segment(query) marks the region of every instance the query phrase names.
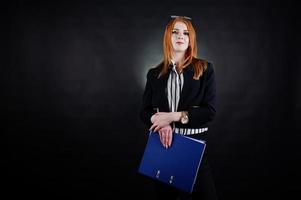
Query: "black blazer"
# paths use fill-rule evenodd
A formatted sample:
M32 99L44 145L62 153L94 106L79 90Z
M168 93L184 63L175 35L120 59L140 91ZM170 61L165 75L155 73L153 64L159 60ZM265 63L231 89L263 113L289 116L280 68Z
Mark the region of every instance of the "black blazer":
M184 83L179 102L178 107L178 111L188 111L189 121L188 123L184 125L179 122L175 122L175 126L179 128L200 128L209 125L209 122L213 120L216 112L216 90L215 75L213 65L208 61L208 66L201 77L197 80L193 79L194 71L192 66L190 65L183 69ZM150 69L147 74L147 80L144 91L143 96L142 107L140 113L140 119L147 125L148 129L152 124L150 120L151 116L155 113L158 107L160 112L170 112L169 109L167 95L167 84L169 73L165 74L159 78L158 77L162 67L162 64L157 67Z

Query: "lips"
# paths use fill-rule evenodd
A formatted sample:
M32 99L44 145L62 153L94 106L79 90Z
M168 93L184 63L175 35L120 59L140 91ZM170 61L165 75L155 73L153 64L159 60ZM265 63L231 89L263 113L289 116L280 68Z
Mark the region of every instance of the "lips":
M178 42L180 41L176 42L176 44L181 45L185 43L182 42Z

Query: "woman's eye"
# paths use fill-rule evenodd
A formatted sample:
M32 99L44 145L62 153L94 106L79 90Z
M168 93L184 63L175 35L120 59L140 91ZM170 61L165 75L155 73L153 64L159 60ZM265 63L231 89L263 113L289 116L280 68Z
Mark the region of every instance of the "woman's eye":
M188 36L189 34L190 33L186 32L183 34Z
M172 34L178 34L178 31L172 31Z

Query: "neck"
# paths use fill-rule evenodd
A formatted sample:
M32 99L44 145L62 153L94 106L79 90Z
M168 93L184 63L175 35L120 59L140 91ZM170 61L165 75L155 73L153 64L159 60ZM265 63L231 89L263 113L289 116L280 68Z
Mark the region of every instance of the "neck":
M185 60L184 59L185 52L173 52L172 55L172 60L177 63L180 63Z

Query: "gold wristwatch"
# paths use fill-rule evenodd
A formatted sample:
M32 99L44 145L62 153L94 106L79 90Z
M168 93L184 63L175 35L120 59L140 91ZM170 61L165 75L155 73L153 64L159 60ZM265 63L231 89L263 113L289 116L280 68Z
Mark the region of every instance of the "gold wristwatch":
M189 121L188 112L184 111L181 112L181 116L180 120L182 124L187 124Z

